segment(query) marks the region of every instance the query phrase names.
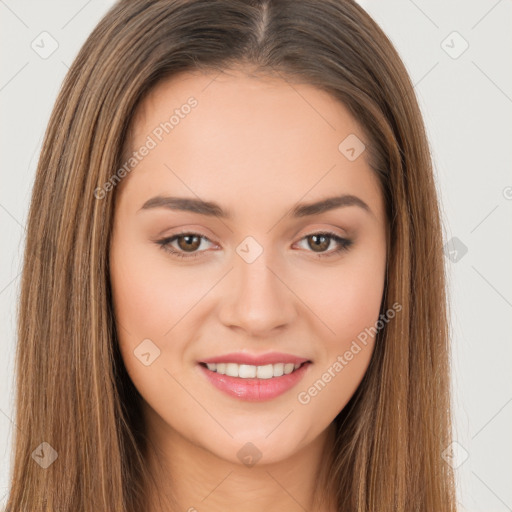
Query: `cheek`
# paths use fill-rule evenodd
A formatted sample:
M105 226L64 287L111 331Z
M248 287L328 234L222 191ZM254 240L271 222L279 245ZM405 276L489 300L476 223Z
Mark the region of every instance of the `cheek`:
M374 350L376 335L378 331L375 327L378 320L381 295L375 293L374 287L371 292L363 293L362 288L358 288L352 293L346 293L342 296L333 297L329 312L325 316L326 322L334 333L323 338L322 356L317 362L309 379L302 384L297 394L297 402L308 411L326 422L331 422L347 404L359 386L366 373ZM378 288L374 283L369 283Z
M172 388L174 383L165 369L170 370L174 375L174 366L180 367L186 338L177 334L182 325L187 322L179 322L198 298L192 287L187 285L182 274L176 269L172 272L163 252L149 244L141 244L140 240L131 242L127 234L126 240L119 238L112 246L110 258L110 275L119 346L126 369L132 381L145 400L150 403L164 396L162 390ZM144 364L144 355L149 354L149 365Z
M344 340L358 336L364 329L374 324L378 319L384 287L384 269L379 261L372 261L373 265L368 265L363 260L354 265L348 271L341 276L336 286L331 292L330 312L333 323L333 328L338 338Z
M161 340L186 313L198 299L197 285L190 282L190 277L177 267L170 265L163 250L148 244L133 243L130 250L120 241L111 253L111 280L116 316L117 320L134 341L140 341L145 338Z
M382 247L377 247L376 250L346 261L346 265L341 265L328 280L323 280L323 287L315 288L316 292L309 295L310 305L327 329L322 328L324 333L321 360L308 381L303 383L297 394L297 400L301 407L326 419L333 419L345 406L356 391L366 372L373 353L385 280L385 257ZM318 285L322 284L317 280Z
M373 325L378 319L385 283L385 255L382 247L376 247L375 251L369 250L349 255L337 265L321 269L314 273L301 272L308 276L297 281L298 286L294 290L314 314L318 321L318 326L326 343L326 347L342 349L345 344L359 335L364 329Z

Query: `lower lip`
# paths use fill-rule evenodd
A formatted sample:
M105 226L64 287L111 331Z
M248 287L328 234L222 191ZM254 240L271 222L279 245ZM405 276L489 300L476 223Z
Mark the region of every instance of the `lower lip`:
M278 377L267 379L247 378L249 379L228 376L212 371L200 364L199 367L211 383L220 390L229 395L243 400L252 401L263 401L272 399L284 393L294 387L303 377L311 363L305 362L301 367L289 374Z

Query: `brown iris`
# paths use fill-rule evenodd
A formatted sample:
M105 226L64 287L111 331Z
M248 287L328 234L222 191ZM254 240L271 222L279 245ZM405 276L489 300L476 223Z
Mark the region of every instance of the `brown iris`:
M314 241L313 245L309 245L313 248L315 247L320 249L320 253L321 252L329 247L330 239L330 237L325 235L319 235L315 234L307 237L309 243L310 238L311 239L315 240ZM319 239L320 240L322 241L318 243Z
M179 247L183 250L188 252L192 252L198 249L200 245L201 241L201 237L196 235L184 235L177 237L177 242ZM185 243L181 243L182 239L186 241Z

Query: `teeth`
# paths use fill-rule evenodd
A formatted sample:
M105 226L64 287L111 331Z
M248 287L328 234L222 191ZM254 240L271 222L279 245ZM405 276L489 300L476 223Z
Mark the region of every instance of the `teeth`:
M257 374L258 368L258 367L250 365L246 365L244 364L239 366L239 372L238 376L242 378L255 378Z
M225 370L225 374L232 377L238 377L239 375L239 365L238 365L234 363L227 363L226 366Z
M270 364L261 366L256 366L244 364L228 363L207 363L207 368L212 371L232 377L247 378L252 378L267 379L284 375L289 374L293 371L301 366L301 364L285 363Z
M282 363L279 363L271 366L273 366L273 376L275 377L282 376L284 373L284 366L286 366Z

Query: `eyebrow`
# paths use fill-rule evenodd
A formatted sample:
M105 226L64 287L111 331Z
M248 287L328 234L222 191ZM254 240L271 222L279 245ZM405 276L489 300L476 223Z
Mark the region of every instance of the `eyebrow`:
M165 208L178 211L186 211L202 215L211 216L228 220L233 219L233 215L229 210L224 210L221 206L214 202L194 198L161 196L156 196L147 200L139 210L147 210L157 208ZM316 215L338 208L352 206L357 206L371 214L374 215L371 209L363 200L356 196L347 194L330 197L311 203L302 203L297 205L291 209L291 216L297 218Z

